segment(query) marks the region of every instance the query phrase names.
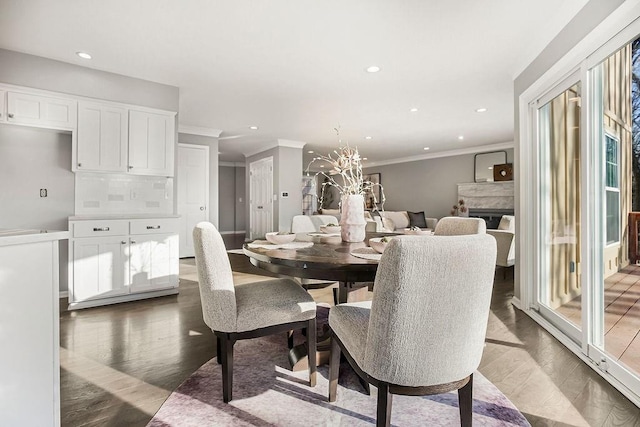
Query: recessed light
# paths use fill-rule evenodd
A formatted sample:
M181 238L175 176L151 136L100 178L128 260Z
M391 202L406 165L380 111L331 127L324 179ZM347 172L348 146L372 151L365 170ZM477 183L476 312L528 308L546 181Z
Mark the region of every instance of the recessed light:
M258 126L249 126L249 129L254 130L258 130Z
M362 160L366 160L365 161L369 159L367 157L363 157Z
M309 150L308 153L308 154L312 154L315 152L313 150Z
M424 147L424 149L425 151L430 149L430 147Z
M80 51L75 53L77 54L76 55L80 57L80 58L87 59L87 60L92 59L92 56L88 53Z
M477 113L482 113L487 111L487 108L479 108L475 110Z
M418 110L418 108L414 108L416 107L412 108L411 107L410 112L417 112Z
M321 168L324 168L326 166L324 165L320 165Z
M373 65L374 66L369 66L366 70L367 72L372 73L376 73L380 71L380 67Z
M461 136L458 136L459 141L460 140L464 140L464 136L463 135L459 135Z
M365 138L366 140L370 140L373 138L370 136L366 136Z
M489 170L493 170L493 167L491 166L488 167Z

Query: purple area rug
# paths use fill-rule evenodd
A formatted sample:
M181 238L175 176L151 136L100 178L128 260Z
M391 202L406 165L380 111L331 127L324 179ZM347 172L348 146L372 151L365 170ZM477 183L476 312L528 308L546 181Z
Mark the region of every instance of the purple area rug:
M341 365L337 401L333 403L328 403L328 366L319 366L317 386L313 388L308 387L308 371L291 372L288 367L286 338L283 334L237 342L234 348L234 372L233 399L228 405L222 402L221 368L214 358L203 365L171 394L148 425L153 427L182 426L365 426L375 425L376 401L376 388L371 386L371 396L364 394L355 374L346 362ZM457 392L440 395L420 397L394 395L391 422L397 426L459 426L459 418ZM499 390L477 371L474 376L473 423L477 426L530 426L527 420Z

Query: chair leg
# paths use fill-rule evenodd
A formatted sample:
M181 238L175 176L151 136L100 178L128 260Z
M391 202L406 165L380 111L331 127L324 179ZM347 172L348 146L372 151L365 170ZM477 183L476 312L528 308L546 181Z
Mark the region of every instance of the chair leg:
M390 426L390 422L392 409L392 395L389 391L389 385L386 383L381 383L378 387L377 406L376 427L386 427Z
M289 330L291 331L287 331L287 338L288 348L289 350L293 349L294 345L294 340L293 336L294 332L293 330Z
M217 336L216 337L216 353L217 363L220 364L222 363L222 359L221 342L220 338Z
M341 349L336 339L332 337L331 342L330 352L329 371L329 402L335 402L336 400L339 372L340 363Z
M460 413L461 427L472 427L472 414L473 392L473 374L472 374L467 384L458 390L459 410Z
M226 403L230 402L232 398L233 370L233 351L234 341L230 338L228 334L224 334L221 340L222 344L222 370L223 392L223 401Z
M307 328L307 337L306 335L307 347L308 362L309 372L309 379L310 387L315 387L316 383L317 357L317 345L316 318L314 317L313 319L309 320Z

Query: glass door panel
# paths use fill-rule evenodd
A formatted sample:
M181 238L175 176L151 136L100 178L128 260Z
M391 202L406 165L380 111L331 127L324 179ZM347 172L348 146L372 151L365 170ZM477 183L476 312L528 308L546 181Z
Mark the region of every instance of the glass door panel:
M540 167L539 172L541 180L540 207L540 220L542 235L540 263L541 281L538 293L538 304L541 314L577 342L581 342L582 308L581 257L581 144L580 137L581 83L577 82L538 108L538 130L540 146Z
M593 152L601 171L594 185L602 202L595 206L594 219L599 219L596 251L601 268L591 287L593 296L593 332L588 355L604 369L636 392L640 391L640 295L640 249L638 245L640 226L640 131L640 84L635 76L640 76L640 40L628 44L610 56L592 70L594 101L594 135Z

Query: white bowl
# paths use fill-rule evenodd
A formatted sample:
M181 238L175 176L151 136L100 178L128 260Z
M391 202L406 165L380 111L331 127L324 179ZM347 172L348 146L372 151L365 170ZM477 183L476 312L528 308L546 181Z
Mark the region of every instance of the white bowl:
M278 232L270 232L265 235L267 241L273 244L282 244L289 243L295 240L296 237L296 233L284 234L278 234Z
M341 226L330 226L324 225L320 227L320 231L321 231L327 234L337 234L341 232Z
M428 229L413 230L409 228L405 228L404 230L404 234L409 235L430 235L432 234L432 230L427 228Z
M384 251L389 242L382 242L381 239L383 238L371 238L370 240L369 238L369 243L370 247L374 249L377 252L382 254Z

